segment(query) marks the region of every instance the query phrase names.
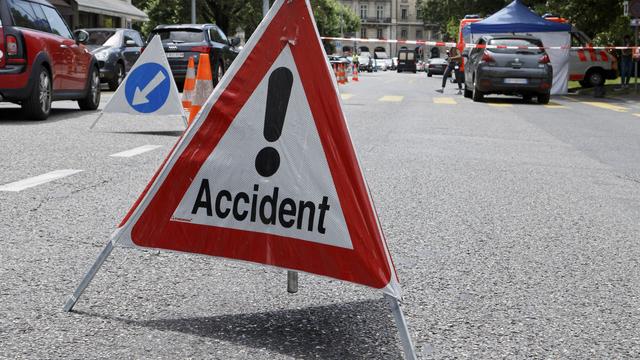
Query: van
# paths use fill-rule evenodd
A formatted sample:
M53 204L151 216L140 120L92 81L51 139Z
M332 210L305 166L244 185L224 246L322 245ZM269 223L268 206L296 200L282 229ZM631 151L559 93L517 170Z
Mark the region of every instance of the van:
M398 53L398 57L397 72L400 73L404 71L410 71L414 73L417 71L416 64L416 54L414 50L402 49Z

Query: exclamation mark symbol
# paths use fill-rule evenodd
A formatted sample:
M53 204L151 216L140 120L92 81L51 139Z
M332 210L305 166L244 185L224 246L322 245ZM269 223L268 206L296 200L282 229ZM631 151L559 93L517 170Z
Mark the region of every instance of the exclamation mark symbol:
M279 139L282 133L285 117L291 92L293 80L293 74L287 67L279 67L271 73L269 78L265 116L264 133L265 139L269 142L274 142ZM255 159L255 166L258 173L264 177L269 177L276 173L280 164L280 157L278 151L274 148L269 146L260 150Z

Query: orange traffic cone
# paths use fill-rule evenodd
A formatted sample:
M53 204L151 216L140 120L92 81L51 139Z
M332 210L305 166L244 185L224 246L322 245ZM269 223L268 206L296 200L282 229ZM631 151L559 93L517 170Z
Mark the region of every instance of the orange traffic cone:
M338 67L338 83L340 84L344 84L346 83L345 80L343 64L339 64Z
M200 54L200 55L195 84L195 93L193 94L192 103L189 116L188 123L190 125L212 92L213 90L213 84L211 68L208 54Z
M343 64L343 81L344 83L348 83L349 81L348 75L349 67L345 64Z
M190 111L191 106L195 88L196 77L195 70L194 59L192 55L189 59L188 64L186 76L184 84L182 102L183 107L186 111Z
M353 70L352 77L352 81L357 82L359 81L358 74L358 66L357 64L353 64Z
M338 69L338 65L334 63L333 66L334 74L336 78L336 80L339 84L340 82L339 72Z

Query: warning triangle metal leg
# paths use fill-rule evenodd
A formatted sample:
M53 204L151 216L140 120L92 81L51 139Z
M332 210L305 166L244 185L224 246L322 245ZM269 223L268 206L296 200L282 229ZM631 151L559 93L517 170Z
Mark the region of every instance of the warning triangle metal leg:
M406 321L398 300L394 297L384 293L384 296L387 300L390 306L392 312L394 316L396 324L398 328L400 338L404 353L404 358L407 360L416 360L417 358L414 346L409 333Z
M92 124L89 129L93 129L94 127L101 118L102 117L104 113L102 112L101 112L94 122Z
M67 300L64 306L64 311L67 312L71 311L78 300L86 288L92 280L97 272L113 250L114 244L117 237L113 237L105 246L94 263L91 267L87 272L81 282L76 289L73 294Z

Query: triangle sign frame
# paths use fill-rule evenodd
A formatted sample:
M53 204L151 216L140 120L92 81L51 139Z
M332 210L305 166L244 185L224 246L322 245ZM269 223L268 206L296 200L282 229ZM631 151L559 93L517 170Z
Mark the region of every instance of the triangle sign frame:
M127 114L139 116L155 116L170 115L181 116L186 127L186 115L180 99L179 93L159 35L155 35L133 65L120 85L113 94L90 128L94 127L104 114ZM131 86L126 86L130 80L136 83ZM133 98L133 102L129 104L129 98ZM166 98L161 94L167 91ZM150 74L158 74L155 76L146 76ZM142 103L134 103L139 100Z
M399 302L401 294L396 272L383 235L346 123L337 86L321 42L308 0L276 0L267 14L187 130L177 143L126 216L65 306L65 311L70 311L116 244L128 246L194 253L246 261L324 276L381 289L389 302L397 323L406 358L415 360L415 352ZM290 71L298 76L312 117L311 121L320 141L336 194L338 203L331 206L341 208L349 245L339 246L267 230L259 231L215 224L202 224L174 216L207 161L216 154L217 146L223 143L226 135L234 130L234 122L260 84L273 73L272 68L282 54L290 52L294 62ZM288 154L285 150L284 165L291 163L289 156L307 156L303 154ZM260 184L275 186L267 174ZM258 161L256 157L256 169L240 169L255 176ZM257 114L255 122L263 123L262 114ZM231 162L227 170L233 173L235 163ZM203 198L198 192L197 201Z

